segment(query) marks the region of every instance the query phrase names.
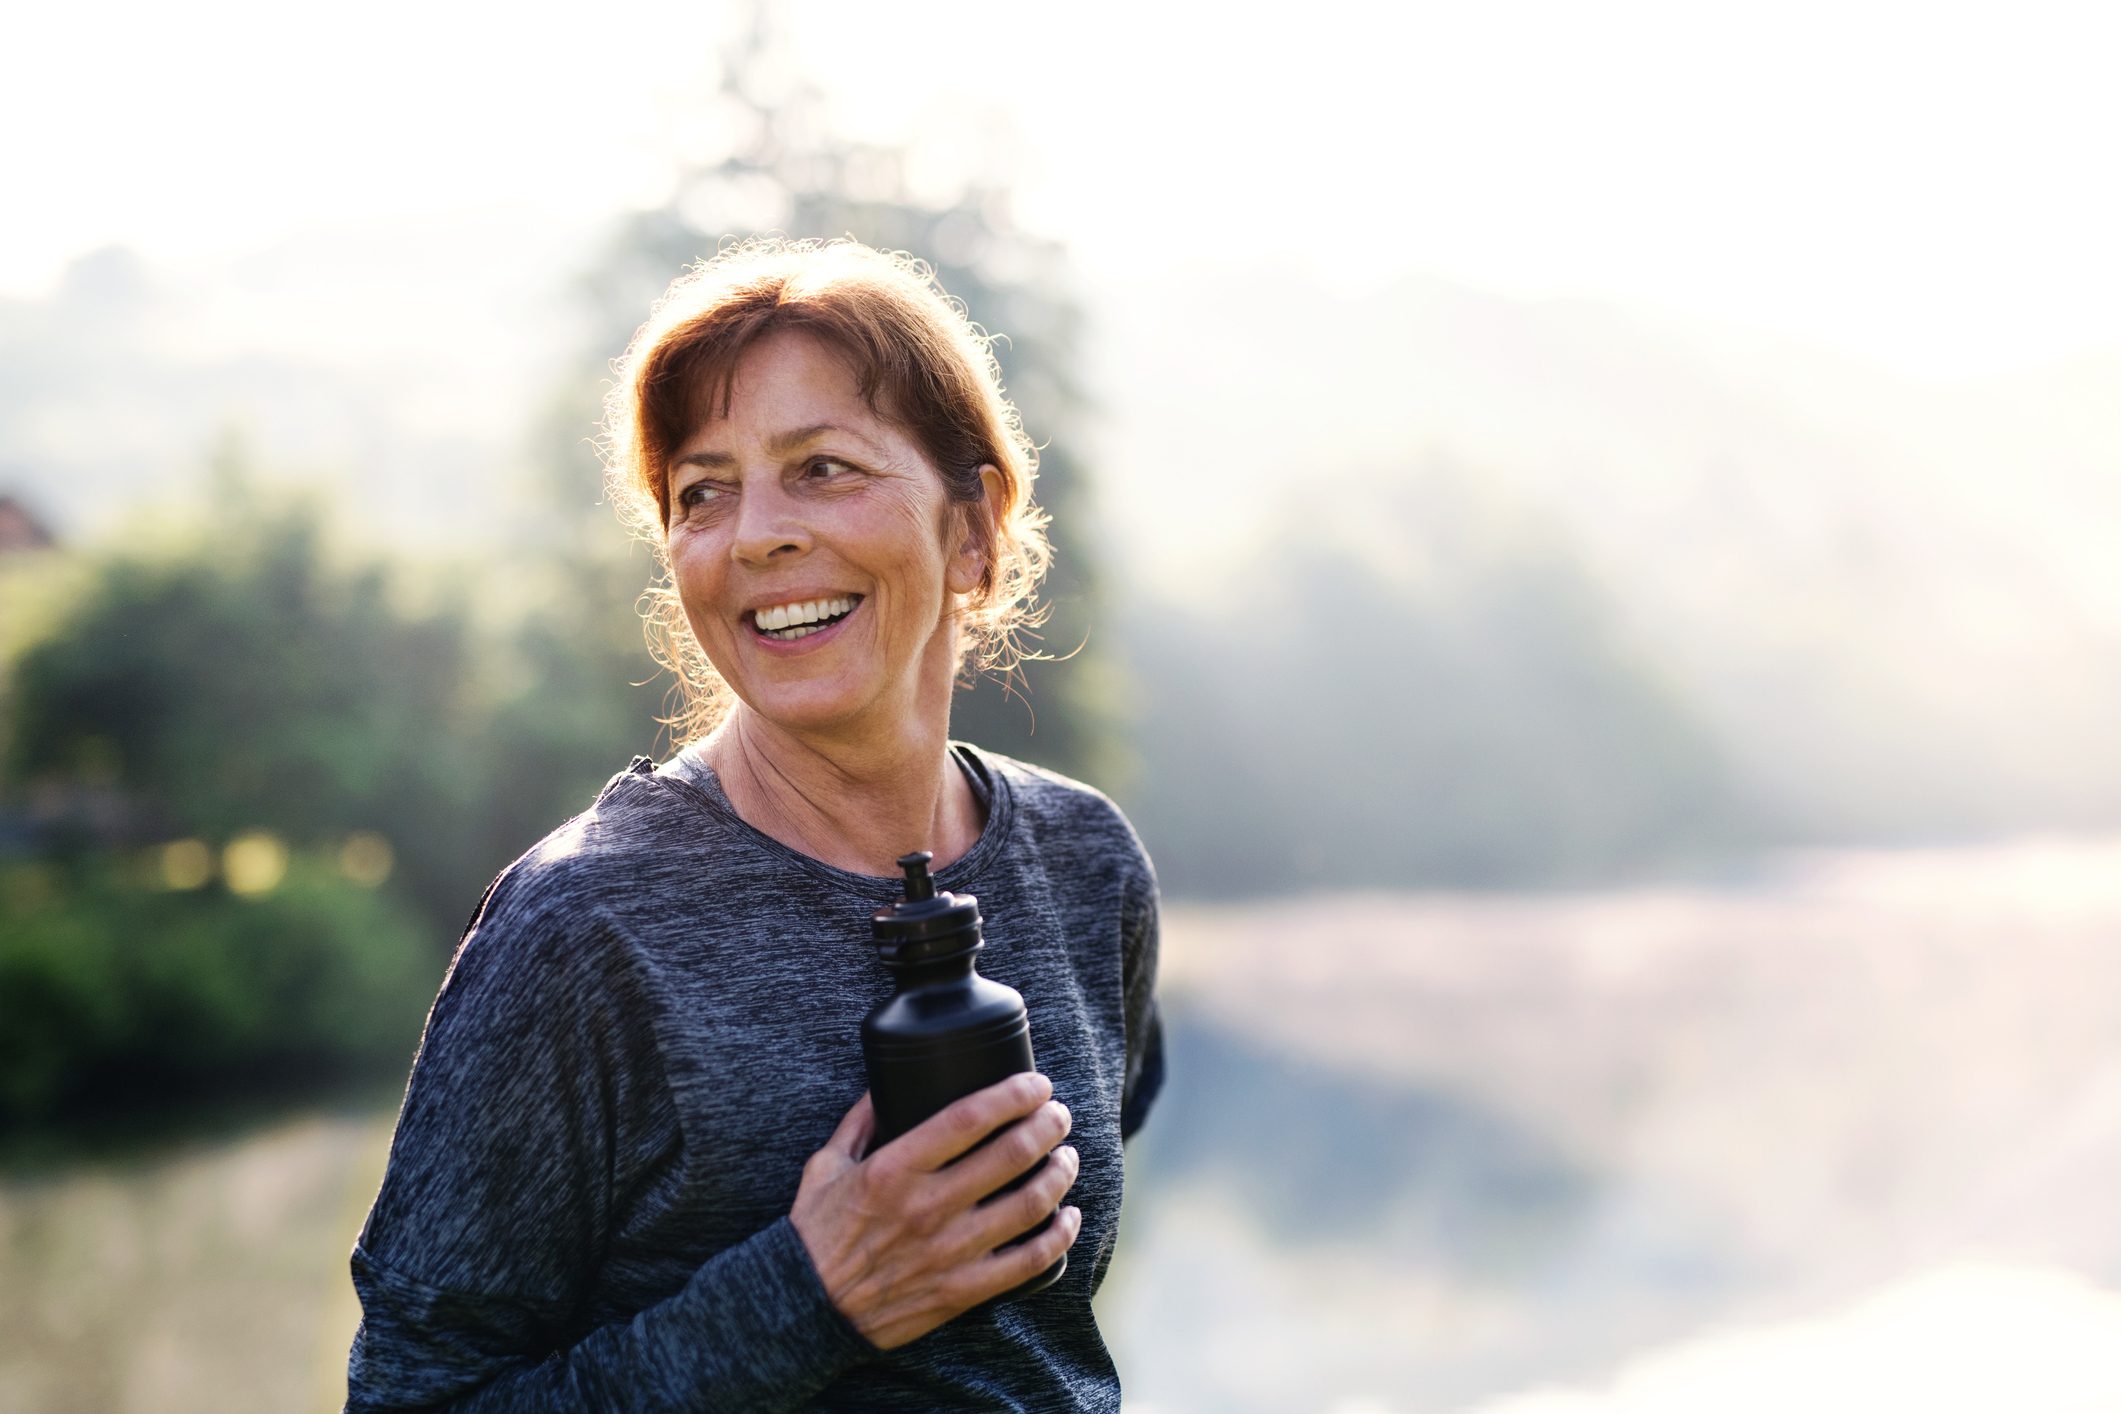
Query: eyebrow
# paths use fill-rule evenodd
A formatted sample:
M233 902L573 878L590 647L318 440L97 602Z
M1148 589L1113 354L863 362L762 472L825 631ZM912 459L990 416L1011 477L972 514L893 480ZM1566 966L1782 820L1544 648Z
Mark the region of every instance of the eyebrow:
M854 428L829 422L824 422L778 434L767 440L766 447L772 455L781 456L828 433L836 433L855 439L872 451L881 451L875 442ZM675 459L671 467L696 466L708 469L725 469L735 465L735 458L728 453L708 451L688 454Z

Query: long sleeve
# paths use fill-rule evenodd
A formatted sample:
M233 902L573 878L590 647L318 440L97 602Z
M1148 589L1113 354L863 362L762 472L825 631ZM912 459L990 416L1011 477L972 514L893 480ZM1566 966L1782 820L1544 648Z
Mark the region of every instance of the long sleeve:
M363 1317L350 1354L348 1410L782 1410L794 1408L876 1350L832 1304L786 1215L704 1262L680 1291L624 1320L586 1330L583 1310L648 1137L672 1119L646 1000L626 965L618 929L595 903L563 888L513 889L505 878L464 943L430 1015L397 1128L384 1181L351 1256Z
M681 1293L644 1310L629 1322L604 1326L573 1346L543 1354L553 1311L522 1299L447 1291L394 1272L356 1248L352 1269L364 1312L349 1368L349 1411L446 1410L474 1414L567 1410L649 1410L776 1411L793 1409L875 1349L829 1304L790 1220L783 1218L703 1265Z
M1120 1125L1122 1141L1129 1139L1144 1121L1164 1082L1165 1072L1162 1019L1156 991L1160 926L1158 892L1152 873L1140 897L1131 901L1130 916L1123 934L1125 952L1123 961L1126 1062Z

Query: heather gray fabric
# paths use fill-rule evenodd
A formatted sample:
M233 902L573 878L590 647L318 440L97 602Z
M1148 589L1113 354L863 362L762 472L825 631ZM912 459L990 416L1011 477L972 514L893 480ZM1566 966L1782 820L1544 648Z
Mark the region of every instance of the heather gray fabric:
M498 878L464 938L427 1020L380 1189L351 1256L363 1316L349 1360L349 1410L1117 1410L1120 1382L1090 1309L1118 1236L1124 1138L1140 1124L1163 1078L1156 998L1157 896L1153 870L1128 822L1102 794L1042 769L956 743L952 751L987 807L976 847L936 875L939 888L976 894L987 920L980 971L1025 995L1037 1061L1071 1111L1081 1173L1068 1198L1084 1215L1065 1276L1045 1292L968 1312L907 1346L880 1353L832 1306L788 1216L804 1165L866 1088L858 1023L891 989L869 940L868 914L898 894L894 880L846 873L789 849L745 824L692 751L657 770L644 757Z

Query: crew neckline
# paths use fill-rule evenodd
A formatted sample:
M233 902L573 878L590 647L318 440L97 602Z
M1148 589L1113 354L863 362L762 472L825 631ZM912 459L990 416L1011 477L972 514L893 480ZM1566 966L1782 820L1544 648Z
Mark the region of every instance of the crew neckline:
M869 875L831 865L777 839L743 819L728 798L717 773L702 759L696 742L655 768L652 779L676 788L689 801L730 827L741 841L755 851L792 866L830 886L869 902L895 896L905 887L901 875ZM948 743L949 756L962 771L985 812L985 822L973 846L958 859L932 873L938 889L964 892L1000 856L1013 819L1014 797L1006 777L987 753L967 742L953 740Z

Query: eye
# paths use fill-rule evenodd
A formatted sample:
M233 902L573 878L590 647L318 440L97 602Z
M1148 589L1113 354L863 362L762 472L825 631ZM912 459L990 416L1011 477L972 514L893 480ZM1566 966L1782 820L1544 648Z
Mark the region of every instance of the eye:
M819 457L813 459L804 466L804 475L810 479L834 479L841 476L855 474L857 470L852 464L833 457Z
M677 502L681 507L694 508L721 497L725 494L722 488L709 481L701 480L689 484L677 494Z

